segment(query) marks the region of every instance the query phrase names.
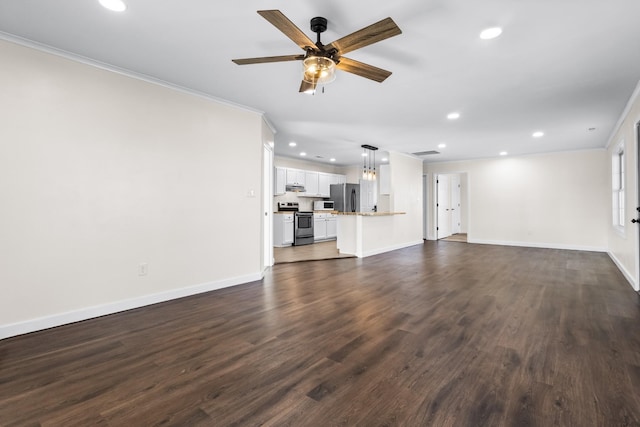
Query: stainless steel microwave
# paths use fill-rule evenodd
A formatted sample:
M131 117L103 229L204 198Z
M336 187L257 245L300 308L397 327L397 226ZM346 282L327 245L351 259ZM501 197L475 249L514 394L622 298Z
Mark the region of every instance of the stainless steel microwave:
M334 207L334 201L314 201L314 210L318 211L319 210L335 210Z

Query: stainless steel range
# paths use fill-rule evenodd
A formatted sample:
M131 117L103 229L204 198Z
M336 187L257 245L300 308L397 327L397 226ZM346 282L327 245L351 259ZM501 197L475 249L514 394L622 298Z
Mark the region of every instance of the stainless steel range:
M278 202L278 211L294 212L294 241L293 245L296 246L310 244L314 243L314 225L313 212L299 212L299 206L298 202Z
M294 245L296 246L310 244L314 243L314 225L313 212L296 212L294 222Z

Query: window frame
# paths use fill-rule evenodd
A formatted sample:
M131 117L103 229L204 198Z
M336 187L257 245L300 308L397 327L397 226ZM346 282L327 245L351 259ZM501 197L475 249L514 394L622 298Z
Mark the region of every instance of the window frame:
M616 145L612 153L612 225L615 230L624 236L625 230L625 226L626 216L625 212L626 202L626 162L627 158L625 148L624 139Z

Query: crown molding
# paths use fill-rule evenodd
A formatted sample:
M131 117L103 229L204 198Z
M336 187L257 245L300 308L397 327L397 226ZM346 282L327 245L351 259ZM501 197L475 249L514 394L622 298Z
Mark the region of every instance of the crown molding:
M20 37L15 35L0 31L0 40L6 41L46 53L61 57L76 62L111 72L166 88L184 93L245 111L261 115L272 129L274 129L267 119L265 112L254 108L216 97L207 93L181 86L144 74L135 72L109 64L98 61L76 54L44 44Z
M605 148L608 149L613 141L614 138L622 126L623 123L627 117L630 113L633 106L640 96L640 80L635 88L626 105L624 109L612 131L607 141Z

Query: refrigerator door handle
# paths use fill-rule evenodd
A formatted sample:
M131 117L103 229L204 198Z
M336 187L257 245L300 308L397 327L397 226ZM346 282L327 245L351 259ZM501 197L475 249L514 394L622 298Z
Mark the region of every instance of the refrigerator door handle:
M356 190L352 188L351 193L351 212L356 212L357 200Z

